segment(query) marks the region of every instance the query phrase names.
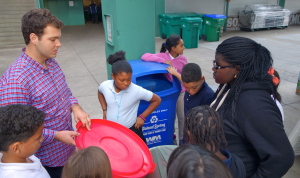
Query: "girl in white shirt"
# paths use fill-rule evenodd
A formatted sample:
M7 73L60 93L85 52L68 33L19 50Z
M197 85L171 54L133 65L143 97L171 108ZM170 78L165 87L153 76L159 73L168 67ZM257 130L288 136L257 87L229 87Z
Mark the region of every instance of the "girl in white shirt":
M109 56L107 60L112 66L112 75L111 73L112 80L108 80L101 83L98 90L98 98L100 103L103 110L103 118L120 124L130 129L136 133L142 140L146 142L142 132L142 127L148 115L150 115L159 105L161 101L160 97L153 93L131 82L132 76L132 69L130 65L126 60L124 51L119 51L114 54ZM141 113L137 113L140 100L145 100L150 102L149 107L145 111Z

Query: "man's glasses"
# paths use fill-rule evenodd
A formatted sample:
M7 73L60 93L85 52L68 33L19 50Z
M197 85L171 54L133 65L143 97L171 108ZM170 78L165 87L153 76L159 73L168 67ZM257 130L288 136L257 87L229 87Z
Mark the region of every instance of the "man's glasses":
M220 66L216 65L216 63L214 59L213 61L213 68L217 70L220 69L231 67L234 67L234 65L222 66Z

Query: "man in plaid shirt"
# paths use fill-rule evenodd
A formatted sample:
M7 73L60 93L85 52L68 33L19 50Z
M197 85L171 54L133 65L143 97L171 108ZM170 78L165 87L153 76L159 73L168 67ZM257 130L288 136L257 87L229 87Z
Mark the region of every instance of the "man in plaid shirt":
M55 59L58 49L61 45L60 40L63 23L46 9L33 9L25 14L22 19L22 31L26 46L22 51L20 56L6 71L0 79L0 106L4 106L10 104L18 104L31 105L40 110L44 111L46 114L43 133L44 139L40 149L34 154L39 158L51 177L56 177L60 178L61 171L68 158L75 148L75 144L74 137L79 134L72 129L72 111L76 122L81 121L89 130L91 122L88 114L78 105L78 101L72 94L66 82L64 74Z

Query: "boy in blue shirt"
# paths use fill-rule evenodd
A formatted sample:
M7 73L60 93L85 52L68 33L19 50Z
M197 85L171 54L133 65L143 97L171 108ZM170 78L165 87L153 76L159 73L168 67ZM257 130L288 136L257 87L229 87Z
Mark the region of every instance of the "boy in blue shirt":
M177 72L176 68L172 66L171 66L167 68L168 72L177 77L182 83L186 90L184 97L184 114L186 115L190 109L191 109L197 106L205 105L209 105L212 101L214 94L214 92L208 85L205 81L205 77L203 76L202 75L201 69L199 65L194 63L188 63L183 67L181 75Z

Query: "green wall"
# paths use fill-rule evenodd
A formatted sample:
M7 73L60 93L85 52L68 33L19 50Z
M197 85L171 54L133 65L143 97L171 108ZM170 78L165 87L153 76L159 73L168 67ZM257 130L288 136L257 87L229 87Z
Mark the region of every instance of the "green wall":
M160 36L160 29L159 24L158 15L162 13L165 13L165 0L155 0L155 36L158 37Z
M69 4L69 0L44 0L43 2L44 8L45 8L49 9L52 13L64 23L64 25L83 25L85 24L84 15L83 4L82 0L74 0L72 1L74 6L70 6ZM41 1L43 0L39 0Z
M147 52L152 53L156 52L155 51L155 1L151 0L102 0L103 26L104 24L106 43L105 41L105 45L106 59L109 55L121 50L126 51L126 59L129 60L140 59L141 55ZM112 39L110 42L108 39L107 21L107 17L110 17ZM111 69L111 65L107 64L107 75L110 79Z

